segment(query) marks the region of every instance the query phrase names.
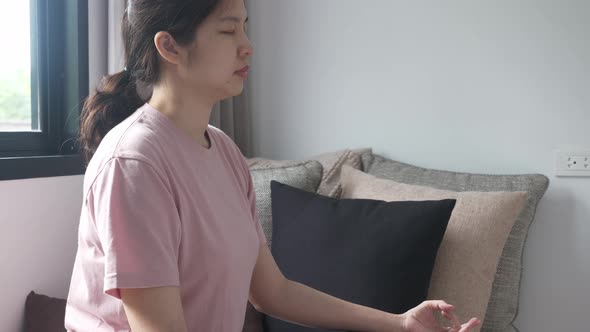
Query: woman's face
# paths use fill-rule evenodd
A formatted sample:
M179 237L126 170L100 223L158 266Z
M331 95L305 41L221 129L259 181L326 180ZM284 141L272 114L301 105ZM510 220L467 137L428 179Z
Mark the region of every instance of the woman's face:
M189 47L188 62L185 79L191 87L209 94L219 100L242 94L245 78L235 73L249 64L249 59L253 54L253 49L246 32L246 26L247 14L243 0L225 0L223 4L204 21L197 30L195 39Z

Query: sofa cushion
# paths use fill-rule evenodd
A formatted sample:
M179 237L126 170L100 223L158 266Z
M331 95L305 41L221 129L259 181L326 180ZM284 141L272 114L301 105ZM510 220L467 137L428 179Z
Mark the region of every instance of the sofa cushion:
M363 169L367 172L380 178L389 179L402 183L428 186L444 190L461 191L526 191L529 196L522 212L516 220L502 252L492 287L492 291L481 331L505 332L510 331L517 331L512 324L517 316L520 285L522 270L522 256L527 233L535 214L538 203L548 188L549 181L546 176L538 174L508 175L490 175L453 172L423 168L391 160L379 155L366 153L362 155Z
M376 199L388 201L408 201L453 199L457 201L437 255L432 275L428 297L430 299L442 299L454 305L456 309L455 313L464 321L474 317L484 319L498 262L507 238L527 199L527 192L460 192L435 189L430 187L404 184L389 180L381 179L374 176L345 166L342 170L342 198L351 198Z
M64 323L65 317L66 299L55 298L40 294L31 291L28 295L25 302L25 332L52 332L65 331L65 327Z
M455 203L453 199L436 201L410 202L385 202L380 200L352 199L338 199L307 192L272 180L273 239L272 253L280 269L287 278L348 301L393 313L402 313L414 307L426 299L431 274L435 257ZM267 331L318 331L267 316L265 320Z
M248 301L246 311L244 324L242 332L264 332L264 327L263 323L264 319L264 314L256 310L254 306Z
M275 180L306 191L315 192L319 185L322 173L322 167L320 163L312 160L312 161L275 163L262 166L251 166L250 170L254 186L256 198L256 204L260 223L267 239L267 244L270 249L272 242L272 221L271 198L271 180Z

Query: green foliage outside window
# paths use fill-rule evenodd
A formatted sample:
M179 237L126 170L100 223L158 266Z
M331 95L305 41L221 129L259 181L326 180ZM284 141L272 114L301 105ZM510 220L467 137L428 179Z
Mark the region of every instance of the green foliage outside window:
M14 71L0 75L0 122L16 123L19 122L30 122L31 118L31 96L30 73L22 69L18 69Z

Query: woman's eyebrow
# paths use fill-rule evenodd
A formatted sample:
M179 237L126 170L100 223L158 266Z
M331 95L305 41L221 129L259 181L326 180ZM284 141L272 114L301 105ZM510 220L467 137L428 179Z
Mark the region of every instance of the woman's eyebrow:
M241 19L238 17L232 16L228 16L226 17L220 18L220 21L232 21L238 23L240 23ZM247 17L245 21L246 22L247 22L249 18Z

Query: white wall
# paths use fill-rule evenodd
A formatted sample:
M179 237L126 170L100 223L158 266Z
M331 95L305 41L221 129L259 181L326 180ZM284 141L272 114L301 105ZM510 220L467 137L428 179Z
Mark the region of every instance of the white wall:
M82 176L68 176L70 177L36 179L0 182L0 200L1 204L0 217L0 260L2 264L2 273L0 273L0 285L2 285L2 295L0 299L0 331L20 331L23 322L25 298L31 290L54 297L66 298L76 250L78 221L82 200Z
M565 179L553 177L553 149L565 146L590 146L590 0L459 1L323 0L257 0L249 2L250 34L255 50L249 81L253 111L254 151L257 156L279 159L295 159L348 147L372 147L377 154L426 167L484 173L543 173L550 177L551 186L540 206L526 245L520 312L517 323L522 332L588 331L590 264L590 178Z

